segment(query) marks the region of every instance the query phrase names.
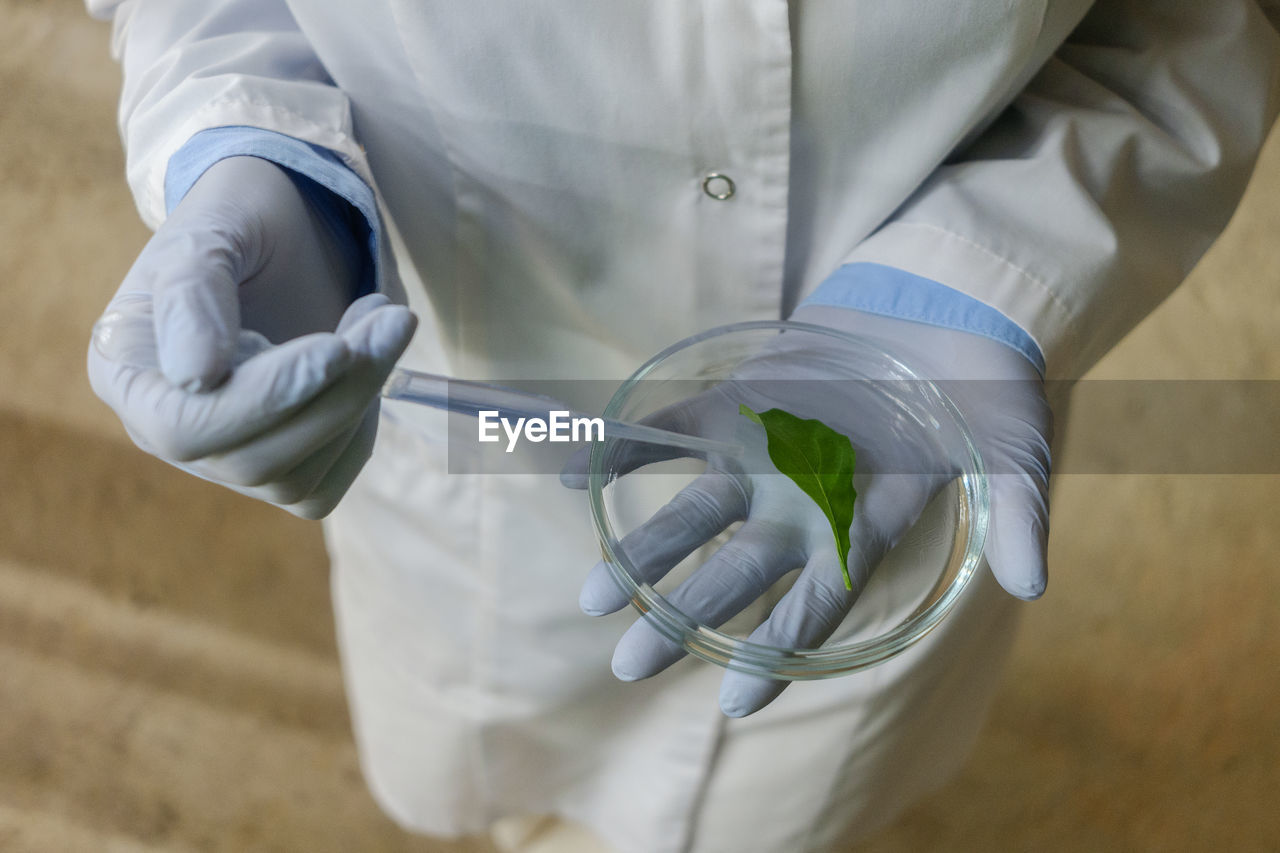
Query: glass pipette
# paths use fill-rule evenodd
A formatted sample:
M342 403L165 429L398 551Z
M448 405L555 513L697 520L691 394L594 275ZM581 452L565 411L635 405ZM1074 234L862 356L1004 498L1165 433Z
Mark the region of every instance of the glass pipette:
M410 402L475 417L482 411L495 411L500 419L548 418L553 410L569 419L597 417L570 410L563 402L548 396L515 390L488 383L450 378L403 368L393 368L380 392L384 398ZM139 310L108 310L93 328L93 345L104 358L142 368L158 368L150 308ZM679 433L647 425L601 417L605 437L673 447L701 454L711 453L739 457L744 449L738 444Z
M549 396L514 390L488 383L456 379L395 367L384 384L381 393L384 398L402 400L477 417L481 411L496 411L501 418L548 418L554 410L569 419L598 417L571 410L562 402ZM675 447L697 453L712 453L737 457L743 454L741 445L676 432L642 424L600 417L605 437Z

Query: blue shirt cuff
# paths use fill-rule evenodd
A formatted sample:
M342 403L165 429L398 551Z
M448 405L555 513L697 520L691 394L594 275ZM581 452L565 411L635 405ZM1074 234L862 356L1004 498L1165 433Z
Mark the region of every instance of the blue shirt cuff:
M363 249L361 280L357 296L377 291L379 248L384 237L373 190L331 151L276 132L245 126L227 126L200 131L169 159L165 179L165 203L167 213L172 211L204 172L216 162L232 156L254 156L268 160L306 179L297 183L314 210L334 228L350 231L355 224L356 245ZM363 221L354 223L346 205L355 210Z
M1027 358L1043 377L1045 369L1043 355L1039 347L1026 331L995 309L978 300L940 283L893 267L873 263L859 262L842 266L819 286L802 304L847 308L978 334L1009 346Z

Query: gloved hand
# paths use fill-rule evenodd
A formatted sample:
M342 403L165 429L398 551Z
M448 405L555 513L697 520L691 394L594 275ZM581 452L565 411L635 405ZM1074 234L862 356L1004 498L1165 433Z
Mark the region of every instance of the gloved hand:
M362 254L350 227L316 209L293 176L266 160L234 156L209 168L147 243L104 314L88 354L88 370L94 392L115 411L138 447L188 472L311 519L331 512L369 456L375 434L380 386L413 334L416 317L379 294L352 301L358 284Z
M744 382L726 383L660 414L660 426L703 435L731 436L733 427L708 421L736 416L738 401L758 410L774 405L856 436L858 496L853 518L849 567L854 589L846 590L830 528L820 514L810 513L809 529L794 523L794 499L779 493L779 475L757 476L715 463L654 516L626 536L621 545L648 582L655 583L687 555L738 520L744 523L719 550L666 598L670 603L702 624L721 625L795 566L805 566L795 583L748 640L781 647L815 647L838 627L879 561L918 518L927 502L953 475L945 463L930 471L928 460L913 460L892 427L865 423L871 400L857 398L867 383L813 382L769 383L762 400L752 400L751 364ZM1024 600L1040 597L1046 585L1049 449L1053 421L1039 376L1024 356L1003 344L974 334L840 308L805 306L791 319L838 329L872 340L884 351L933 380L993 380L944 382L944 387L971 430L989 473L991 517L984 553L995 577L1008 592ZM612 660L615 674L626 681L652 676L681 658L685 652L641 618L621 637ZM754 713L774 699L788 683L729 670L724 676L720 697L721 710L732 717ZM629 603L603 561L592 569L581 590L580 607L591 616L612 613ZM811 363L821 359L781 348L764 356L759 375L787 379L789 358ZM586 488L587 457L579 453L562 474L562 482L573 488ZM633 468L671 453L637 445ZM876 476L893 470L919 472L908 476ZM715 397L721 393L735 396L730 405Z

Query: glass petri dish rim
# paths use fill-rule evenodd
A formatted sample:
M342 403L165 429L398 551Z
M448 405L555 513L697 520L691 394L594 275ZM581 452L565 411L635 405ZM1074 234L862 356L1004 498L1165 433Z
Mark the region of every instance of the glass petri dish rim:
M623 552L610 524L604 501L605 476L604 467L606 441L593 443L589 457L588 494L593 521L604 561L636 610L647 618L656 630L698 658L733 670L780 680L814 680L834 677L872 667L904 651L934 629L954 606L980 566L989 520L989 494L985 467L973 437L956 406L942 389L900 360L881 351L866 340L835 329L791 321L748 321L720 326L683 339L654 355L621 384L604 410L604 417L619 417L631 390L676 353L713 338L749 332L794 330L826 336L871 349L907 379L925 388L960 433L969 468L958 478L961 487L959 564L951 582L937 599L888 632L860 642L815 649L783 649L738 639L693 621L666 601L650 584L637 582L635 570ZM953 547L948 569L957 558Z

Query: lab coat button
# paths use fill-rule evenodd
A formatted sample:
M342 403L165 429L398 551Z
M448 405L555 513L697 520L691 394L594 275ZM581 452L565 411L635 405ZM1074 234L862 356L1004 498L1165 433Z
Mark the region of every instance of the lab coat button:
M707 195L714 199L722 201L732 198L735 192L735 184L728 176L715 172L711 172L706 175L702 183L702 188Z

